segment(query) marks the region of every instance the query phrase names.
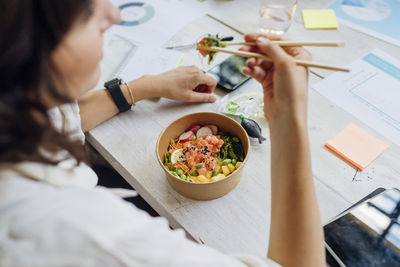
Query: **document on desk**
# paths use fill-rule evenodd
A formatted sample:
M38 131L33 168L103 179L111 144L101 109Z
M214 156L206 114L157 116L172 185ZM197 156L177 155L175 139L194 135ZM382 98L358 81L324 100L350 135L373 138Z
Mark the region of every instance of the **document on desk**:
M399 28L400 22L400 0L334 0L326 9L333 9L341 24L345 25L359 31L393 44L400 46L400 32Z
M343 73L337 72L326 78L312 88L329 99L337 105L353 115L366 124L396 144L400 146L400 61L378 49L374 49L360 59L349 65L351 72L347 73Z
M146 74L159 74L173 69L177 67L182 59L184 55L183 53L176 51L159 48L154 48L142 46L133 46L131 51L127 57L117 69L115 73L113 73L112 77L120 77L125 81L129 81L140 77Z
M161 47L182 28L196 19L204 15L204 11L198 9L194 6L179 0L143 0L139 1L125 0L111 0L120 9L121 15L121 22L117 25L112 26L109 31L125 38L131 41L144 43L148 46Z

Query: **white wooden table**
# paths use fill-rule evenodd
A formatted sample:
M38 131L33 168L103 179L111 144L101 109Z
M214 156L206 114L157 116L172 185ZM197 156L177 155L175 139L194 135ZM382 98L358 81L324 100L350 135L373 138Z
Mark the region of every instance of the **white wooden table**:
M159 134L171 121L186 114L201 111L217 110L219 104L188 104L164 99L159 101L147 100L139 102L131 111L118 115L94 129L87 134L87 139L160 215L168 219L172 227L184 229L190 238L207 244L227 253L250 253L261 257L266 255L270 214L270 177L269 173L270 145L268 141L260 145L256 142L252 143L250 157L239 185L229 194L219 199L201 202L188 199L175 192L166 181L163 171L156 160L155 147ZM379 187L392 187L400 185L400 149L382 136L311 89L309 95L309 127L313 166L313 172L322 222L326 222L367 194ZM322 31L308 31L304 29L299 11L304 8L324 8L330 1L301 0L294 22L288 33L289 38L300 40L344 40L348 44L346 48L312 48L314 60L323 61L343 65L351 62L373 48L378 47L395 57L400 55L400 48L383 42L345 27L336 30ZM324 143L350 123L354 123L389 144L390 148L366 169L360 172L333 154L324 147ZM241 32L251 32L256 29L257 19L257 1L238 1L231 1L229 7L213 10L210 14ZM207 16L186 27L167 44L176 45L189 43L206 33L220 33L241 38L239 33ZM109 56L124 58L120 44L109 48L105 53L104 63L109 69L115 67L115 60ZM204 70L210 67L200 65L199 56L193 51L186 51L182 65L197 65ZM317 83L330 72L313 69L310 78L310 85ZM254 81L249 81L238 90L245 92L261 92L260 86ZM268 137L268 129L266 123L262 121L264 135ZM217 98L221 99L226 93L216 90ZM225 55L219 55L215 64L224 59Z

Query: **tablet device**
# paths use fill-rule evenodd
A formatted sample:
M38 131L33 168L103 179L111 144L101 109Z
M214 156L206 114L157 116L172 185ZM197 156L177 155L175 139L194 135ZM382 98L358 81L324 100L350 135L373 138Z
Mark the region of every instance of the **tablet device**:
M328 263L332 266L400 266L400 191L397 189L389 189L365 201L353 208L347 211L324 226L325 242Z

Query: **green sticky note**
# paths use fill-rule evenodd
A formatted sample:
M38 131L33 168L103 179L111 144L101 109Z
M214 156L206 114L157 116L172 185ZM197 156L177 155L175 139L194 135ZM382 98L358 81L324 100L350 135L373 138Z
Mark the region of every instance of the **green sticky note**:
M302 13L305 28L308 29L337 29L338 25L335 14L333 10L327 10L323 9L325 10L303 10Z

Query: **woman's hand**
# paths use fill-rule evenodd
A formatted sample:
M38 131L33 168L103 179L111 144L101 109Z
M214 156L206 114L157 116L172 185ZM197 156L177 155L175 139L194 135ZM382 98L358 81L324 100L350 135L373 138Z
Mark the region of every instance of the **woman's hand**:
M147 79L149 87L147 88L153 92L152 97L163 97L176 100L180 100L188 102L215 102L216 98L212 94L218 82L213 78L205 74L198 68L194 66L184 66L158 75L152 75L144 76L143 79Z
M247 42L256 42L255 46L242 47L242 50L260 53L264 54L272 59L272 63L254 59L249 59L243 72L254 78L262 84L264 92L264 111L270 127L271 153L271 220L268 256L283 266L325 266L324 257L323 234L313 183L307 127L307 107L308 73L307 68L295 65L294 59L310 60L311 56L306 50L298 47L282 48L268 40L281 40L277 37L261 34L251 34L244 36Z
M129 88L132 90L133 100L128 88L125 84L121 85L122 92L129 105L134 100L135 103L144 99L158 97L162 97L189 102L215 102L216 98L212 94L216 86L217 82L214 78L205 75L199 68L192 66L178 68L158 75L145 75L135 80L128 82ZM88 131L108 119L115 115L119 112L108 90L97 90L92 92L87 93L79 99L79 103L82 127L84 132Z
M272 59L273 63L263 61L252 58L247 61L247 67L243 69L243 73L252 77L262 84L264 92L264 112L267 120L272 124L279 118L290 116L305 121L307 113L308 70L304 67L298 66L294 63L294 59L310 60L311 56L306 50L300 47L281 47L268 41L271 40L281 40L281 38L276 36L263 34L249 34L244 37L247 42L256 42L256 46L245 46L240 50L255 52L264 54Z

